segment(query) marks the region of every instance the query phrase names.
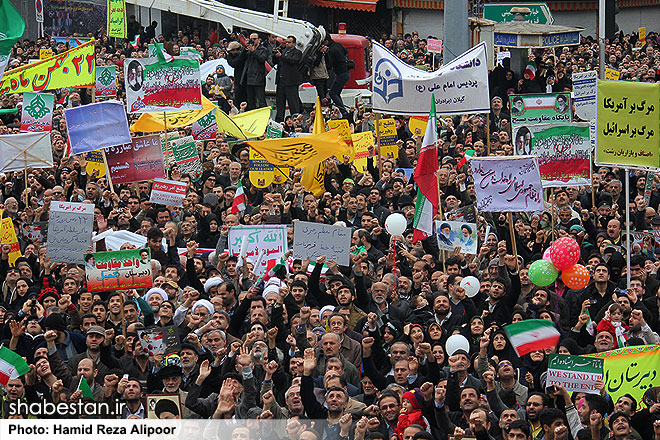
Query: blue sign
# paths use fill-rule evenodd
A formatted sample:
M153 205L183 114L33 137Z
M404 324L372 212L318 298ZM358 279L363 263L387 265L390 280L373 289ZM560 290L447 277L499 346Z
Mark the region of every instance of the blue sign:
M576 45L580 43L580 31L575 31L573 32L568 32L546 35L542 35L542 46L557 46L572 45Z
M70 141L73 154L78 154L118 145L132 143L124 106L120 101L105 101L98 103L65 109L65 117Z
M496 32L494 35L494 45L499 46L517 47L518 43L518 37L516 34L500 33Z

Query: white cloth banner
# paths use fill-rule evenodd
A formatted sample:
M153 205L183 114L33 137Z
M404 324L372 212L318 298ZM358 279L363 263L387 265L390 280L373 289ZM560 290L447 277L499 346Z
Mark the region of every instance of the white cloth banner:
M26 168L49 168L53 167L53 162L50 136L50 132L36 132L32 133L9 134L0 136L0 171L5 172L23 170Z
M512 157L473 158L470 162L473 176L477 201L477 210L481 212L531 212L544 210L542 185L537 158L533 156L516 156Z
M436 112L441 113L486 113L490 111L486 46L483 42L469 50L434 72L425 72L405 63L383 46L374 42L372 71L373 75L373 111L381 113L411 115L428 115L430 111L431 93L435 94Z
M288 251L287 230L287 225L240 225L230 227L228 238L229 255L239 255L244 239L247 240L245 257L256 262L253 271L258 277L265 272L269 261L274 260L278 261Z

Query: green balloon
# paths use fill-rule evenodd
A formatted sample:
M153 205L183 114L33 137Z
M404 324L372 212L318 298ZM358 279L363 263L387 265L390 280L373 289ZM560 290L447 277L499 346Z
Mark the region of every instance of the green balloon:
M549 285L555 281L558 275L558 271L551 262L544 260L537 260L530 265L528 275L531 282L536 285L542 287Z

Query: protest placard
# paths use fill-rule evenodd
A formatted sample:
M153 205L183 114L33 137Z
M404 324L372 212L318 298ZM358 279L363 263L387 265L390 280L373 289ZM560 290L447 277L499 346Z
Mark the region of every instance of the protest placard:
M151 287L152 283L150 250L147 248L91 253L85 254L85 270L87 290L91 292L125 289L135 289Z
M246 258L254 264L254 273L258 276L265 272L267 266L269 261L274 259L278 260L288 251L287 232L287 225L259 225L253 226L245 225L231 226L228 236L228 248L230 255L239 255L243 238L247 239L246 252ZM224 249L217 249L218 253L224 251Z
M40 92L62 88L93 85L95 61L94 52L94 42L90 41L51 58L14 69L5 72L0 83L0 94L8 94L28 92Z
M53 50L50 48L41 48L39 51L39 58L40 60L44 60L52 57L53 55Z
M538 165L536 157L529 156L521 157L507 157L473 158L470 162L473 175L477 202L477 210L483 212L527 212L540 211L544 210L542 186Z
M485 42L475 46L433 72L426 72L405 63L386 47L374 42L372 67L373 79L373 111L386 114L429 115L433 93L438 113L488 113L490 109L488 82L488 67Z
M478 246L477 225L474 223L470 223L455 221L444 220L435 222L439 249L452 251L458 247L460 248L460 252L464 254L472 254L476 255Z
M263 156L254 149L250 149L249 154L249 168L248 172L250 181L256 188L264 188L268 186L273 182L275 173L274 170L274 166L267 161Z
M122 38L126 38L127 23L126 20L126 6L124 0L107 0L107 23L106 28L108 37Z
M608 164L652 167L656 168L660 166L660 130L658 123L660 116L660 85L653 83L644 83L621 81L606 81L598 80L597 134L596 145L596 163L603 164Z
M116 66L97 66L95 74L95 95L97 98L102 97L111 97L116 96L117 88L117 73Z
M422 137L424 135L428 121L428 116L412 116L409 120L408 124L410 132L414 135Z
M9 266L13 266L15 262L22 254L16 233L13 221L10 217L4 217L0 222L0 243L10 245L10 251L8 257Z
M91 243L94 217L94 205L90 203L58 202L51 201L48 230L47 255L52 262L60 262L80 264L84 263L83 257Z
M512 139L514 143L515 151L515 155L529 155L531 146L531 137L527 126L533 124L568 122L572 122L571 109L571 100L569 94L529 94L527 95L511 95L509 99L511 104L511 113Z
M352 233L350 228L310 222L299 221L294 223L294 235L293 246L294 258L306 259L314 261L321 256L325 256L328 261L334 261L338 264L344 266L349 266L350 262L350 252Z
M53 167L53 162L50 136L50 132L45 132L25 133L0 135L0 171L5 172L23 170L27 168L48 168Z
M112 100L102 102L66 109L65 116L69 138L73 154L78 154L105 148L116 145L131 143L131 138L123 102Z
M605 68L604 75L604 79L607 80L616 81L620 79L620 72L617 70L612 68L606 67Z
M33 222L31 223L23 223L22 228L22 233L23 237L31 242L35 242L42 243L45 241L47 234L47 222Z
M187 184L183 182L161 179L154 179L150 199L151 202L165 205L178 206L182 206L182 203L186 195Z
M160 141L161 151L164 161L166 168L171 167L174 163L174 159L172 150L171 146L171 142L175 140L180 139L181 137L178 132L168 132L167 135L164 133L160 134Z
M21 131L38 132L50 131L52 127L52 121L54 101L54 95L45 93L24 92L23 97L23 103L21 119Z
M363 173L367 172L367 163L369 156L369 148L374 146L373 132L370 131L363 132L352 134L352 140L355 152L354 164L359 173Z
M269 120L266 130L266 139L282 138L283 132L283 124L277 122L273 120Z
M427 48L428 52L442 53L443 49L443 40L429 38L427 41Z
M551 187L585 185L590 185L591 181L590 169L591 147L588 123L563 123L559 124L541 124L528 126L532 137L531 144L531 154L538 158L539 170L544 187Z
M573 101L576 115L582 120L589 121L596 118L596 111L597 81L598 73L594 70L582 72L574 72L571 77L573 86Z
M195 140L208 140L216 138L218 129L217 125L216 112L216 108L211 111L203 117L192 123L192 135Z
M329 130L337 130L342 138L349 146L352 145L352 136L349 123L345 118L340 120L328 120L327 122Z
M166 177L165 168L160 139L159 135L149 135L151 136L136 137L132 139L131 143L109 147L106 151L108 165L113 183L118 184L157 179Z
M182 174L189 174L193 180L196 180L202 172L202 163L197 149L196 142L191 136L187 136L170 142L172 153L173 162L178 168Z
M152 357L156 354L162 354L164 357L172 353L179 352L181 349L181 343L177 332L173 326L171 326L148 328L150 329L142 329L137 331L141 346L142 349Z
M598 394L601 392L595 386L595 382L603 379L603 374L604 360L602 359L579 356L556 354L551 354L549 357L546 384L547 387L558 385L563 387L570 392L583 392L589 394Z
M97 150L95 151L91 151L86 153L85 158L87 161L86 167L86 171L89 176L98 178L106 176L106 169L102 150Z
M387 118L378 120L378 127L379 131L377 132L380 136L380 154L388 158L398 158L399 148L397 143L398 137L395 122L393 118Z
M202 108L201 87L199 61L192 57L175 57L172 62L161 62L156 58L126 59L124 62L127 104L128 113L160 112L182 110L198 110Z

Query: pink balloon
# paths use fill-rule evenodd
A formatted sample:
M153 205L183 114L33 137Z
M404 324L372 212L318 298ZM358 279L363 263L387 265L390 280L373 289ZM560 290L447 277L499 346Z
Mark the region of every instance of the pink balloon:
M559 270L565 270L571 268L579 261L580 255L580 247L574 238L569 237L563 237L554 241L550 248L550 258L555 267Z
M550 253L550 248L548 248L544 251L542 259L548 261L552 262L552 261Z

